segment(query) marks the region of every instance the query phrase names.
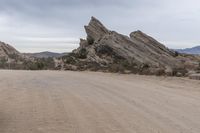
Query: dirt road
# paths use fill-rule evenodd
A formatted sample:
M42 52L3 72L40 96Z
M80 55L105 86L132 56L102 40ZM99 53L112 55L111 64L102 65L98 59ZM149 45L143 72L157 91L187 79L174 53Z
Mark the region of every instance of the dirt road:
M110 74L85 72L67 72L45 71L36 72L20 71L0 71L0 133L200 133L200 81L198 81L180 78L171 78L147 76Z

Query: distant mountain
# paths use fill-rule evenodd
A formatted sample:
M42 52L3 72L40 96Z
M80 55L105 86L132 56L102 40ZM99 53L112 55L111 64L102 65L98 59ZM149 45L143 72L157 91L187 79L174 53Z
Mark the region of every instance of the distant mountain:
M26 53L25 55L36 58L47 58L52 57L50 58L55 57L55 58L60 57L65 55L68 53L58 53L46 51L45 52L31 53Z
M193 54L200 55L200 46L197 46L195 47L183 49L176 49L175 51L182 53L191 54Z

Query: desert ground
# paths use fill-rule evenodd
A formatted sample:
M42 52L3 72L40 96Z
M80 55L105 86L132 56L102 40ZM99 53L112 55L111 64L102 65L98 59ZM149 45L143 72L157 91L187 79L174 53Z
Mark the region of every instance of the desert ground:
M94 72L48 71L16 71L0 70L0 133L200 133L200 81L191 80L186 78L164 77L129 75L114 74Z

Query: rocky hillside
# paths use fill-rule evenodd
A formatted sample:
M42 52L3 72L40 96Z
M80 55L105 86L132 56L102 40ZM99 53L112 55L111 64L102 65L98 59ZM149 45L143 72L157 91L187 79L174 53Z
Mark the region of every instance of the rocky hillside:
M25 67L24 63L29 60L28 58L24 56L13 47L10 45L3 42L0 42L0 69L24 69Z
M18 55L17 56L21 54L14 48L8 44L4 43L5 42L0 42L0 57L10 58L14 58L12 57L14 56Z
M52 69L56 68L55 67L53 58L44 59L34 58L31 57L26 55L27 54L22 54L19 52L14 48L10 45L3 42L0 42L0 69L13 69L34 70Z
M96 70L116 72L134 73L145 74L157 74L155 75L169 74L173 75L176 74L183 75L186 73L186 69L185 69L182 61L178 57L178 53L171 50L166 47L153 38L140 31L131 32L129 37L118 33L114 31L108 30L100 21L93 17L92 17L89 25L85 26L85 30L87 35L87 39L80 39L80 47L72 52L71 54L62 58L65 64L65 69L76 70Z
M187 75L192 72L192 74L196 72L200 72L200 56L184 54L179 53L169 49L155 39L140 31L131 32L129 36L123 35L111 30L107 29L100 21L93 17L87 26L85 26L85 30L87 35L86 39L80 39L80 47L76 49L71 53L69 53L64 56L56 58L44 58L27 56L27 54L22 54L10 45L0 42L0 69L14 69L37 70L51 69L66 70L72 70L81 71L85 70L98 71L110 72L131 73L151 75L161 75L182 76Z

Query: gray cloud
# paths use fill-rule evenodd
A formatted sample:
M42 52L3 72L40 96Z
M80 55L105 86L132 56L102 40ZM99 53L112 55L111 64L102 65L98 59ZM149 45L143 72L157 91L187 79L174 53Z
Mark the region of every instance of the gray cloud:
M171 48L190 47L199 43L200 26L199 25L200 20L199 15L200 10L198 6L200 3L198 0L154 0L155 1L149 0L0 0L0 40L10 43L18 49L24 52L31 52L31 49L35 49L35 51L42 51L46 48L52 51L58 51L63 52L72 50L78 46L78 39L85 36L83 25L87 24L91 16L95 16L98 18L109 28L128 35L132 31L140 29L156 38ZM71 37L75 40L68 41ZM67 38L64 40L59 40L62 38Z

